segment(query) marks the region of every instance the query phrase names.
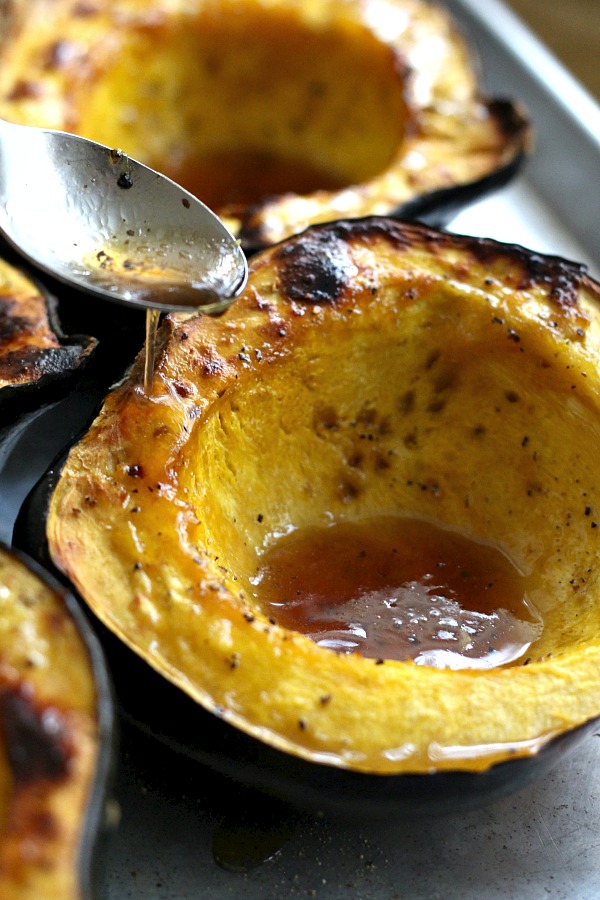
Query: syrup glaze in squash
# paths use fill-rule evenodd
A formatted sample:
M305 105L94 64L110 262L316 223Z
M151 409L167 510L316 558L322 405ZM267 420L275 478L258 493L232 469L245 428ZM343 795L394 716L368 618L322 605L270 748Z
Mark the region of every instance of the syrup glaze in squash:
M370 218L314 227L254 257L247 289L219 320L180 314L164 319L151 398L142 389L142 359L111 395L86 436L71 450L51 500L47 528L50 555L106 626L160 674L217 716L268 745L305 760L365 773L479 772L500 761L529 756L600 715L599 485L600 383L600 286L574 263L482 239L459 237L388 219ZM256 580L268 552L286 535L340 525L349 528L386 517L425 523L503 555L525 581L528 601L541 624L525 653L509 665L456 669L331 650L300 631L276 622Z
M14 25L0 57L0 116L13 121L72 131L121 150L176 179L216 211L249 250L276 242L316 222L375 214L418 215L439 226L461 207L510 178L529 149L530 129L526 115L515 103L481 96L477 72L464 41L445 10L422 0L167 0L27 0L26 4L14 3Z
M100 649L74 603L29 560L0 545L0 797L0 894L4 900L77 900L92 897L96 844L105 825L105 803L112 756L112 697Z

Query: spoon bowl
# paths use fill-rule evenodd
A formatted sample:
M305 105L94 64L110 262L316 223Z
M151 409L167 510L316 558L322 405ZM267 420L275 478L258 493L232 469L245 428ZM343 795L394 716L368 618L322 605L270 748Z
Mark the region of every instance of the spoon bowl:
M197 309L213 316L224 311L243 288L247 277L247 262L238 242L215 214L196 197L165 176L126 156L123 152L69 133L19 125L0 120L0 233L24 258L54 277L89 293L140 309L169 311Z

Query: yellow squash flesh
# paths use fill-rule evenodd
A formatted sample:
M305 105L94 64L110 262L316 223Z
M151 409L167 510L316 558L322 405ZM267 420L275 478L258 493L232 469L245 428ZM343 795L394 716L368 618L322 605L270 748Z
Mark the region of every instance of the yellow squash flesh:
M516 163L529 149L529 123L517 106L482 97L467 46L445 11L422 0L158 0L25 0L13 0L13 26L0 51L0 116L13 121L72 131L121 150L176 179L216 210L249 247L271 244L313 223L344 217L391 213L411 200L441 189L472 185Z
M99 742L96 688L88 651L60 595L45 584L24 562L0 547L0 896L5 900L78 900L83 894L81 863L82 844L92 836L85 833L85 817L95 779Z
M102 621L157 671L218 716L268 744L308 760L374 773L422 773L434 770L482 770L501 760L536 753L549 739L600 715L600 594L598 557L600 524L600 287L575 265L490 241L457 237L380 218L319 226L255 257L246 291L223 317L168 316L161 329L152 396L143 395L141 359L123 383L114 390L86 436L72 449L52 498L47 527L50 553ZM293 529L399 514L429 521L500 549L529 580L531 601L543 620L543 631L527 653L527 663L497 669L455 671L336 653L268 619L251 582L273 537Z

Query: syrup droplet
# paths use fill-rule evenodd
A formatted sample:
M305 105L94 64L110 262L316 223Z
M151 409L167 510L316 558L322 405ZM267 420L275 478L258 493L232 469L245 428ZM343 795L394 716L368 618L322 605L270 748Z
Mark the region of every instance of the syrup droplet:
M117 183L120 188L125 189L130 189L133 185L133 181L130 175L126 172L122 172L117 179Z
M242 801L250 798L250 804L240 803L224 812L213 834L212 850L215 861L220 867L228 871L241 873L250 871L275 856L296 831L298 814L285 804L269 797L242 791L241 796Z
M152 393L152 382L153 382L157 332L160 315L160 311L156 309L146 309L146 326L144 350L144 393L149 397Z
M146 318L144 376L144 393L151 397L154 368L157 331L161 310L198 310L206 315L217 316L223 313L231 303L232 274L235 270L236 263L231 254L229 246L224 242L205 247L208 261L205 267L211 274L211 279L201 282L197 280L198 261L193 254L178 250L175 260L175 244L168 241L153 244L148 233L143 240L136 238L134 229L128 229L126 237L120 242L115 238L85 260L85 276L88 282L116 295L126 296L126 300L146 307Z

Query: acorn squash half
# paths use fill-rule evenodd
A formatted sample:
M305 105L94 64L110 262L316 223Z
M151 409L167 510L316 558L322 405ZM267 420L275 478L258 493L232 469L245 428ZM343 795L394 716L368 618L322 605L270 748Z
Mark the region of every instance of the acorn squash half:
M600 715L600 482L598 446L600 431L600 285L573 263L484 239L455 236L390 219L368 218L314 227L254 257L246 290L227 313L215 320L193 315L169 315L162 324L152 396L144 395L142 359L111 394L90 430L69 454L49 504L47 532L50 554L108 630L179 691L261 746L312 766L318 781L336 783L336 774L461 776L451 789L455 799L465 792L464 774L498 772L571 740ZM408 547L424 560L424 571L395 584L396 571L372 590L362 607L344 607L346 584L381 538L400 557ZM334 606L317 621L298 608L298 599L310 598L315 557L317 578L331 574L325 596ZM189 715L184 722L189 738L202 748L206 727ZM383 620L385 642L361 645L359 632L377 628ZM287 567L289 578L279 593L268 576Z
M75 132L117 148L176 179L216 211L249 250L274 243L316 222L375 214L401 214L441 225L467 203L509 180L528 151L530 136L528 118L515 102L483 97L469 49L446 11L423 0L177 0L26 0L15 0L12 28L0 55L0 116L9 120Z
M26 417L64 396L80 381L82 373L94 352L97 342L93 337L77 335L64 336L57 318L57 302L54 296L38 284L25 272L12 263L0 257L0 458L8 436L15 434L15 424L24 422Z
M74 600L32 561L0 545L0 894L4 900L82 900L95 894L97 846L107 824L106 814L114 748L112 695L100 647Z

